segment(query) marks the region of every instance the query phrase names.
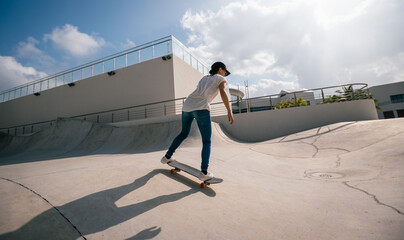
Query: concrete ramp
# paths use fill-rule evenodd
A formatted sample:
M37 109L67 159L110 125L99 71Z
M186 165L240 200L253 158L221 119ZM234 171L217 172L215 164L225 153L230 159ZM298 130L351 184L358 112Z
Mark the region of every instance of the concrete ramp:
M337 123L259 143L242 143L234 141L223 133L217 123L214 128L210 169L216 176L224 179L223 183L200 189L198 180L185 173L170 174L168 166L160 164L160 159L180 129L180 121L121 127L106 126L78 120L59 119L56 125L42 132L26 137L0 136L0 239L398 239L404 239L404 190L404 119ZM195 125L189 138L174 154L178 160L196 167L200 165L201 142L198 130Z
M59 118L54 125L42 131L32 134L24 136L18 136L0 135L0 164L10 164L23 162L73 157L88 155L124 153L146 153L168 149L173 139L177 136L181 129L181 122L179 118L175 118L171 121L160 123L156 123L119 127L95 123L77 119ZM200 134L196 124L194 122L189 136L183 143L183 147L202 147ZM212 143L219 146L232 141L221 131L219 124L213 122L212 131Z

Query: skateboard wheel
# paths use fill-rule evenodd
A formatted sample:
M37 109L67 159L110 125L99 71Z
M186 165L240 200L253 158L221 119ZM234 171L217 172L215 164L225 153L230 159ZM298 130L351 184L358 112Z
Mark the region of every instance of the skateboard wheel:
M171 169L171 174L174 174L175 173L175 169Z
M201 188L205 188L205 183L202 182L200 185Z

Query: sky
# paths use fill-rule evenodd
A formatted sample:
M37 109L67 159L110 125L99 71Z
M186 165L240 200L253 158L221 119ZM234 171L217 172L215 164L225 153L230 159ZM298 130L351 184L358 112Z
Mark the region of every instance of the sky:
M230 85L243 91L244 82L248 80L250 97L276 94L283 90L308 89L360 82L372 86L396 82L404 80L404 0L398 0L230 0L149 0L145 1L135 0L59 0L0 0L0 92L80 65L169 35L173 35L209 64L218 61L224 62L232 73L228 78Z

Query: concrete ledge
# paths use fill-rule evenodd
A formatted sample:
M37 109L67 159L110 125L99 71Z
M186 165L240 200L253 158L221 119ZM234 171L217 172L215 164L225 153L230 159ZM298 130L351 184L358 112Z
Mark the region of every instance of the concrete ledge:
M268 111L254 112L234 115L235 121L233 125L228 124L227 116L222 116L213 118L214 121L220 123L227 134L241 141L250 142L256 142L263 141L279 137L330 124L341 122L353 121L374 120L378 119L374 102L371 98L366 100L361 100L328 104L324 104L304 107L281 109Z

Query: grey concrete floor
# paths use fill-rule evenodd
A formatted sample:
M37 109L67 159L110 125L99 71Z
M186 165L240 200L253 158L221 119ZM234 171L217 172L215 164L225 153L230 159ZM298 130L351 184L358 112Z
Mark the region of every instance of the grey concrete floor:
M225 136L218 125L214 125L210 171L224 179L223 183L200 189L199 180L183 172L170 174L170 167L159 162L174 136L179 132L179 121L141 126L114 128L76 120L61 119L56 126L35 135L11 139L2 137L3 147L0 153L0 239L398 239L404 239L404 119L338 123L259 143L239 143ZM196 167L200 165L201 142L198 131L194 128L191 135L175 154L176 159Z

